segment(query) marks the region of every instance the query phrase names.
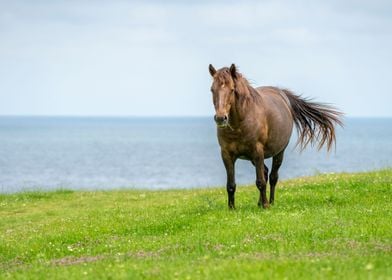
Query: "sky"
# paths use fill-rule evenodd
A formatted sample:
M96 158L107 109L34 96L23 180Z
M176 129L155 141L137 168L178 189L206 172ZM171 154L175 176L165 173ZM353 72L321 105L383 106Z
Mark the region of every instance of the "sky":
M130 116L208 116L214 113L210 91L211 79L207 68L211 62L217 69L235 63L239 69L255 86L270 85L288 88L314 100L333 104L350 116L373 117L392 117L392 1L213 1L66 1L38 0L34 1L0 0L0 115Z

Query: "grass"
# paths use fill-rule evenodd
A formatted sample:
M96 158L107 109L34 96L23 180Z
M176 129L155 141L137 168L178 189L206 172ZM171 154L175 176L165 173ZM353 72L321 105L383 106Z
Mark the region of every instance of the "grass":
M392 279L392 169L366 173L323 175L280 182L278 186L275 205L266 211L257 207L258 192L255 186L237 187L236 211L228 211L226 203L226 193L224 188L186 190L152 191L139 191L129 190L86 192L78 191L32 192L7 195L0 195L0 278L33 279L111 278L118 279L305 279Z

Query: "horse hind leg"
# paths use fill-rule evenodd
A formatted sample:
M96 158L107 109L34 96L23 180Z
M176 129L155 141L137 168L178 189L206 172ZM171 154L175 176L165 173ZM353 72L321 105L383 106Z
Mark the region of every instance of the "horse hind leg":
M269 206L266 193L266 183L267 185L265 174L266 170L266 166L264 165L264 161L263 157L259 157L259 158L254 159L254 163L256 171L256 185L260 193L258 204L259 207L268 208Z
M284 151L281 152L273 157L272 165L272 169L269 177L270 181L270 198L269 203L272 204L274 203L275 189L275 187L278 181L279 175L278 176L278 171L283 161L283 159Z
M268 168L264 163L264 175L266 183L268 182L268 176L269 172Z

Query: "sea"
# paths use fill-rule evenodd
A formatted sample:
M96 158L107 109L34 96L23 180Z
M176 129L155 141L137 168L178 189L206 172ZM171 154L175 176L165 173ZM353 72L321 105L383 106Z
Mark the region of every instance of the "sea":
M224 186L226 181L225 169L221 160L215 125L212 117L175 117L171 118L135 117L21 117L1 116L0 121L0 193L11 193L25 191L64 189L81 190L140 189L175 189ZM345 118L343 128L338 128L336 148L329 153L323 148L320 152L314 147L308 147L302 153L296 145L296 134L295 130L286 152L283 164L280 170L280 178L285 179L327 173L354 172L367 171L392 167L392 118ZM238 160L236 164L236 176L237 184L252 184L255 180L254 166L248 161ZM265 161L271 167L271 159Z

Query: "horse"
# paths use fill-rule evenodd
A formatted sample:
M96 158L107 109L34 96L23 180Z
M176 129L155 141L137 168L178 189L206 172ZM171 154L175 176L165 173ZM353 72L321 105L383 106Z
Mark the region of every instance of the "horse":
M235 163L237 159L249 160L254 165L256 172L256 185L260 193L258 207L268 208L274 204L275 188L279 178L278 171L282 164L285 150L288 145L294 124L299 135L297 144L303 150L309 143L313 145L317 143L320 150L326 144L328 152L336 142L335 125L344 126L341 117L343 113L334 107L323 103L316 103L287 89L271 86L253 87L243 75L237 71L236 64L216 70L210 63L209 72L213 79L211 89L215 114L214 118L217 128L217 136L221 151L222 160L226 170L227 180L226 186L228 197L228 209L235 209L235 193L236 189L235 176ZM263 160L272 157L272 167L269 176L267 167ZM268 178L270 186L270 196L268 202L266 191Z

